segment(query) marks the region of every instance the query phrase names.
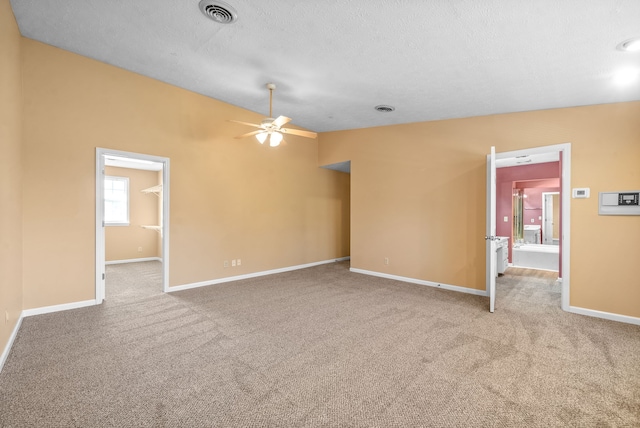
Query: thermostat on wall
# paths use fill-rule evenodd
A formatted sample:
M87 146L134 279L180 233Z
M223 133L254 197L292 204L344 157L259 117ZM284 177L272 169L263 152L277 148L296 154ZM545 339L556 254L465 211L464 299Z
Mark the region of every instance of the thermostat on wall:
M573 198L589 198L590 196L590 188L573 188L573 194L572 192Z

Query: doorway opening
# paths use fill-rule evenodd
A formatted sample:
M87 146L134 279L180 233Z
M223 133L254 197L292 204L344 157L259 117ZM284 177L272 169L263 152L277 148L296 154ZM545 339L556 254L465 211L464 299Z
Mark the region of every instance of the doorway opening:
M322 165L319 167L336 171L343 173L348 174L349 178L349 199L341 205L341 219L342 225L340 235L350 238L351 228L351 160L344 161L332 164ZM351 244L349 238L348 256L342 257L339 260L349 260L349 264L350 266L351 254Z
M514 244L525 244L525 238L536 240L540 237L538 245L545 246L544 239L551 242L548 247L555 245L558 276L561 291L560 303L562 310L569 311L570 274L570 197L571 143L558 144L515 151L496 153L494 161L496 168L513 166L558 163L559 172L556 183L536 183L537 191L538 206L513 203L515 197L512 189L518 187L509 182L509 192L503 200L509 203L509 213L497 214L496 189L488 189L487 204L494 204L491 211L488 206L487 213L494 212L487 217L488 227L493 219L495 235L509 237L509 260L513 261ZM489 269L491 263L487 254L488 265L487 292L495 302L495 291L492 296ZM545 233L544 219L548 210L551 217L557 209L555 222L552 216ZM525 192L518 189L519 201L524 201ZM516 218L517 205L521 208L522 218ZM496 228L496 216L499 224L505 229L500 233L500 227ZM516 233L515 224L522 225L521 229ZM550 195L543 198L541 189ZM543 202L546 200L549 204L545 210ZM534 177L528 177L523 181L536 179ZM553 206L554 196L557 202ZM533 249L541 251L542 247ZM547 256L541 253L536 256ZM528 225L530 230L524 229Z
M106 227L110 228L109 239L112 244L119 239L126 239L126 243L121 247L109 245L109 260L121 264L136 262L160 263L162 291L168 291L169 266L169 159L157 156L100 148L96 148L96 212L95 231L96 235L95 268L96 304L101 304L107 295L106 286L107 244ZM130 219L130 205L134 209L143 204L156 214L142 220L134 214ZM137 184L130 188L129 181L133 181ZM127 226L126 231L118 226Z

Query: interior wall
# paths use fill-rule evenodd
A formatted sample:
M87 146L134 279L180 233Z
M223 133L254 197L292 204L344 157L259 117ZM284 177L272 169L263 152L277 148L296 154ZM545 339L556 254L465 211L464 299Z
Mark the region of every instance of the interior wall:
M162 183L162 181L158 182L158 171L151 171L105 166L105 175L129 178L129 226L105 226L105 257L106 261L128 260L142 258L161 257L158 251L160 235L157 231L141 228L142 225L160 225L159 208L159 197L152 193L146 194L141 191Z
M632 266L637 264L640 223L637 216L598 216L598 192L635 189L640 181L640 119L640 102L621 103L478 117L324 133L320 137L320 164L329 164L351 160L352 172L352 212L351 265L355 268L485 290L486 156L492 145L500 152L571 142L571 187L591 187L591 199L571 199L571 276L570 305L584 308L640 318L640 282L632 269L609 269L610 266ZM384 257L390 257L390 265L384 265Z
M349 192L347 175L318 167L318 144L316 140L287 136L287 143L275 149L258 144L254 139L237 140L233 138L248 131L245 126L229 123L228 119L259 123L261 115L28 39L23 39L24 111L24 307L31 308L95 299L94 264L95 149L99 147L166 157L170 159L170 287L349 256L349 225L344 223L343 211L348 204ZM223 268L224 260L242 259L242 266Z
M0 355L5 348L20 316L22 307L22 233L21 166L22 162L21 151L22 97L21 90L22 84L20 60L21 52L19 31L10 5L9 0L0 0L0 74Z

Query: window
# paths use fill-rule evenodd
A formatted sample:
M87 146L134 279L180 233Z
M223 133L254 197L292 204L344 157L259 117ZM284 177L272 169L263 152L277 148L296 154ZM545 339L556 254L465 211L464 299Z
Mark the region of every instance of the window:
M104 218L105 226L129 226L129 179L125 177L105 176L104 183Z

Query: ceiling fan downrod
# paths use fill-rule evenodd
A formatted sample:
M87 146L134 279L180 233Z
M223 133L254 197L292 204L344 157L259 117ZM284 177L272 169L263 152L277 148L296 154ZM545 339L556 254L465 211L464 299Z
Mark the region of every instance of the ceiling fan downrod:
M269 95L270 93L269 100L269 118L273 118L272 111L272 106L273 90L277 89L276 88L276 85L273 83L269 83L265 86L269 89Z

